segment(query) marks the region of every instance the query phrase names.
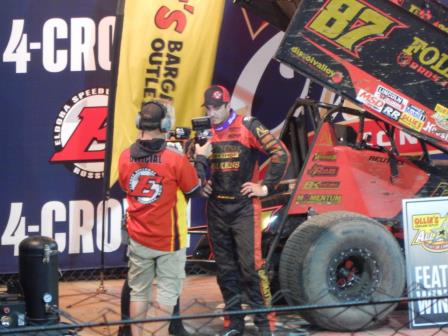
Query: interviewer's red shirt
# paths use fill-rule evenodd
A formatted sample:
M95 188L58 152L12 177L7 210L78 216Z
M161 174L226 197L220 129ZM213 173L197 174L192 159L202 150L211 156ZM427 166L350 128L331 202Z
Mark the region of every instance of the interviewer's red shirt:
M166 148L140 159L131 159L130 148L123 151L119 160L119 182L122 188L127 193L128 213L127 225L129 236L136 241L150 248L162 251L174 251L185 247L186 225L186 219L180 219L185 225L179 225L179 218L176 210L177 198L177 190L180 189L184 194L188 194L200 186L200 182L195 169L183 153L171 148Z

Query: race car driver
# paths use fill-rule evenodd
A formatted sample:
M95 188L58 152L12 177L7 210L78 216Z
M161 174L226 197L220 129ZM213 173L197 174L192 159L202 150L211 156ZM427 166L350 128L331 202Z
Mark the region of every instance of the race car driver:
M277 139L254 117L238 115L229 105L230 97L228 90L223 85L213 85L204 92L204 105L212 123L212 154L208 161L211 171L211 177L204 190L209 197L207 205L208 228L218 270L217 280L225 302L225 311L241 310L242 296L244 292L251 307L256 309L270 306L271 296L269 284L263 265L261 250L261 203L259 197L266 196L273 191L284 175L289 161L289 154L283 144ZM244 316L232 314L222 335L242 335L244 331ZM260 335L270 335L274 327L273 317L259 314L254 317ZM263 182L258 180L258 152L266 153L270 160Z

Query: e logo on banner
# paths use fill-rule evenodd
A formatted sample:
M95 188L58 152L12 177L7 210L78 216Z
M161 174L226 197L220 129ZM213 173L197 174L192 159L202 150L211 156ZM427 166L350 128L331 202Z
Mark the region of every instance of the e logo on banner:
M49 163L58 164L63 164L75 174L81 177L91 179L98 179L103 178L104 172L104 166L106 135L106 125L109 88L98 87L85 90L78 93L68 100L61 108L55 123L53 137L55 152L50 159Z

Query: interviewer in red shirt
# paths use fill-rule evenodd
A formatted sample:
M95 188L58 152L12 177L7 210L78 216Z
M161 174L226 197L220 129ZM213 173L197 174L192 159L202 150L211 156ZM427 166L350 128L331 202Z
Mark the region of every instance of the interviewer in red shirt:
M185 276L187 225L182 225L176 210L178 188L188 197L199 194L204 180L207 167L207 158L212 150L209 142L202 146L196 145L195 166L191 164L185 154L166 145L166 136L172 125L172 107L165 101L152 100L144 104L136 119L136 127L140 130L138 138L131 147L123 151L119 160L119 182L126 195L128 205L126 217L127 230L130 238L129 249L129 265L128 280L131 291L130 318L135 319L146 318L152 303L155 316L170 315L180 294ZM143 335L143 325L134 323L131 329L134 336ZM151 287L155 276L157 280L157 300L151 301ZM151 323L148 327L157 327L157 335L167 335L166 325L162 330L160 323Z

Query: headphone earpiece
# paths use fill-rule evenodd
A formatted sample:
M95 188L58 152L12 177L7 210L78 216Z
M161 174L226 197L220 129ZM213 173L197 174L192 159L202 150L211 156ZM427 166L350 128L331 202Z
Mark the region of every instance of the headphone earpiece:
M163 132L165 133L171 130L172 126L172 122L171 118L167 113L166 116L160 121L160 125L159 129Z
M141 122L141 118L140 111L139 111L136 116L135 119L135 125L137 129L141 130L142 128L140 122Z
M159 122L146 121L142 120L141 115L141 111L136 115L135 124L138 129L143 130L150 130L154 129L159 128L160 131L165 133L171 130L172 124L171 116L169 114L166 106L161 103L157 101L150 101L143 104L141 108L149 104L153 104L159 107L162 112L162 117Z
M161 103L157 101L153 101L153 103L160 107L160 108L162 111L162 118L160 121L159 128L161 132L168 132L170 129L171 131L172 123L171 118L168 112L168 110L166 106Z

